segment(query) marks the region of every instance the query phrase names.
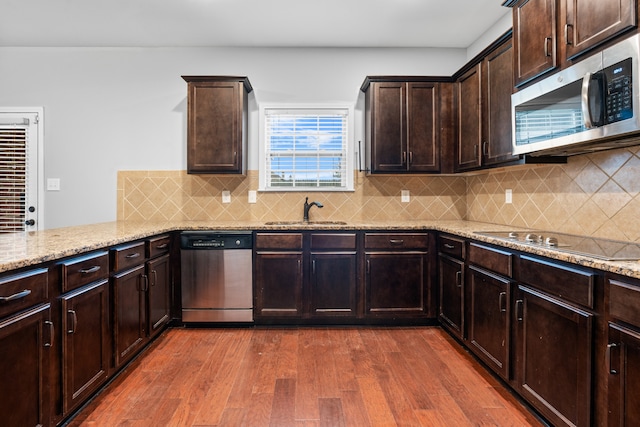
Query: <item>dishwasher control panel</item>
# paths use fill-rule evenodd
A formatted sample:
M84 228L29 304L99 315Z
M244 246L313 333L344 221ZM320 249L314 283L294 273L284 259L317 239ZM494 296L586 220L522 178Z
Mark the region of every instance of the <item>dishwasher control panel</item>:
M200 231L186 231L181 234L181 249L195 249L217 250L228 249L251 249L253 245L252 232L230 232Z

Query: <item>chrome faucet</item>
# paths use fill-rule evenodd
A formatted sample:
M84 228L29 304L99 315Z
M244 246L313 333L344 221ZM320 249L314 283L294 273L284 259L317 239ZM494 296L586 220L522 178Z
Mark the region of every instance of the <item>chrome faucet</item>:
M315 201L311 203L308 203L308 197L306 197L305 200L304 206L303 221L308 222L309 220L309 211L311 207L315 205L319 208L321 208L324 206L320 203Z

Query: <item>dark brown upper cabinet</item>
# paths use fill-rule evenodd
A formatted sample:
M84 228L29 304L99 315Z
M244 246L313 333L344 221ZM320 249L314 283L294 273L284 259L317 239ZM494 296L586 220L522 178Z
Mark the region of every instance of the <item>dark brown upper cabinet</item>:
M451 115L451 85L446 78L380 76L374 77L368 76L361 88L365 95L366 139L366 166L371 174L408 173L434 173L441 172L441 140L449 135L448 129L442 132L443 128L447 128L447 118Z
M181 76L188 83L187 170L189 174L246 174L247 121L248 111L248 95L253 89L247 77L219 76Z
M566 46L566 58L571 59L620 33L637 26L637 0L566 0L566 11L564 27L564 42Z
M457 137L457 148L455 156L455 171L464 171L517 161L520 157L512 155L511 104L511 95L513 91L513 51L510 33L506 33L503 37L489 47L460 71L456 78L455 96L457 111L456 131Z
M616 36L637 26L637 0L508 0L502 4L513 8L514 58L514 76L517 87L524 84L552 70L566 67L575 59Z

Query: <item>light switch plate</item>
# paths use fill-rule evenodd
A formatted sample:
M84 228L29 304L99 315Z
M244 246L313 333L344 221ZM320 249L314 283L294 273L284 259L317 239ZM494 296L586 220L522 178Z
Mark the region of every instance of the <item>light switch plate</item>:
M406 203L410 202L410 191L408 190L401 190L401 201L402 203Z
M226 190L222 191L222 203L229 203L231 202L231 198L230 191Z
M47 178L47 191L60 191L60 179L58 178Z
M506 189L505 192L505 202L506 204L510 204L513 202L512 195L512 189Z
M249 190L248 193L248 203L256 203L257 201L257 192L254 190Z

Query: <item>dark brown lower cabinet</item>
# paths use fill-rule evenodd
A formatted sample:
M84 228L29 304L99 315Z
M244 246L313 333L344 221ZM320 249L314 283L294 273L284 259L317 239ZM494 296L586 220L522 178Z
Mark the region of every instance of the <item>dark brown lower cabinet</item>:
M49 397L49 372L53 335L50 305L45 304L0 321L0 411L1 415L0 424L7 427L25 427L49 425L50 410Z
M443 325L452 333L462 340L464 328L464 320L463 316L464 310L464 261L456 260L447 256L440 255L439 258L440 284L439 288L440 292L439 318Z
M520 285L518 289L514 314L517 324L515 331L517 365L515 368L518 392L555 426L590 426L592 413L591 396L593 337L593 314L525 286Z
M336 253L315 253L311 252L310 313L312 317L356 317L356 252Z
M640 396L640 332L611 322L608 329L609 342L607 347L608 389L608 426L623 426L628 427L640 425L640 404L638 404L638 396Z
M467 328L469 346L483 361L503 378L508 381L510 369L510 332L511 328L510 305L512 282L508 279L470 265L469 270L469 292Z
M110 356L111 352L109 334L109 303L108 280L103 280L76 290L61 297L62 305L62 349L63 359L62 363L63 375L63 411L66 416L76 407L87 399L106 381L109 371Z
M145 272L145 264L112 276L113 285L114 317L113 323L114 327L115 361L116 369L121 366L146 344L146 326L147 322L146 309L146 293L148 282Z
M365 314L374 317L403 317L416 315L421 316L425 315L427 310L428 268L427 252L413 251L405 252L369 252L365 254L366 276L365 295Z
M147 294L148 316L148 321L147 330L150 337L157 335L170 320L171 314L171 270L170 255L167 254L151 260L147 262L147 272L149 283Z
M255 257L255 288L256 292L255 305L255 312L256 318L283 317L301 317L303 312L302 294L303 274L302 263L303 259L302 252L258 252Z

